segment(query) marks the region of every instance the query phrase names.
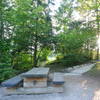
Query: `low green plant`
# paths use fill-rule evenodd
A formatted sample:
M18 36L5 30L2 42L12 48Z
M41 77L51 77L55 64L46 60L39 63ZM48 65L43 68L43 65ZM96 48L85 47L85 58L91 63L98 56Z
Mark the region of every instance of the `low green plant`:
M11 68L0 68L0 83L3 82L3 81L15 76L15 75L19 72Z

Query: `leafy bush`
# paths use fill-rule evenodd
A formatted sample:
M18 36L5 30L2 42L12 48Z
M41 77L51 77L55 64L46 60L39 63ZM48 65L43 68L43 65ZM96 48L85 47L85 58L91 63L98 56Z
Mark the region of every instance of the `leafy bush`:
M52 51L48 48L44 48L41 52L38 53L40 53L39 58L40 63L42 61L46 61L48 56L51 52Z
M76 65L85 63L89 61L90 61L91 57L90 59L87 55L83 54L67 54L63 59L62 58L60 62L63 63L61 64L68 66L66 67L70 67Z
M14 59L14 69L18 70L19 72L20 70L20 73L24 72L32 68L32 59L31 55L27 54L25 54L21 53L21 54L16 56Z
M0 83L3 82L3 81L8 79L14 76L19 72L11 68L0 68Z
M70 53L68 54L62 58L56 60L56 61L49 63L50 64L48 65L46 66L50 66L49 65L51 66L50 67L54 66L53 67L57 67L58 69L61 68L71 67L77 65L89 62L91 59L89 56L84 53L82 54L74 53ZM54 68L52 68L52 69L53 69Z

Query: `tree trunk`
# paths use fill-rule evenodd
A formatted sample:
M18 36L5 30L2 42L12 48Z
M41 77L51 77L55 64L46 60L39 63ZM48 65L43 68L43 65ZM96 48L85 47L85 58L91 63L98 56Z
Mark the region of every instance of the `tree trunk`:
M34 62L33 67L37 67L37 34L36 33L36 38L35 36L36 40L35 38L34 49Z
M99 29L99 11L98 4L98 0L96 0L96 10L95 8L96 12L96 17L97 29L97 38L99 39L100 38ZM99 52L100 54L99 50L100 48L98 46L97 51L97 60L99 60Z
M36 24L35 28L36 26L35 33L35 37L34 50L34 56L33 54L34 60L33 58L34 62L33 67L37 67L37 61L38 63L37 58L37 53L38 41L38 28L37 30L38 26L38 18L36 18Z

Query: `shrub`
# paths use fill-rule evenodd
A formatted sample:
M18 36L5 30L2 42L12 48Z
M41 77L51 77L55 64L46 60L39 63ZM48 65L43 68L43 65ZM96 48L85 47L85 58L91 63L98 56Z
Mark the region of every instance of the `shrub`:
M17 71L11 68L0 68L0 83L3 82L3 81L8 79L14 76L18 73Z
M62 58L60 62L62 63L62 64L67 66L67 67L76 65L85 63L89 61L90 59L87 55L83 54L67 54L63 59Z

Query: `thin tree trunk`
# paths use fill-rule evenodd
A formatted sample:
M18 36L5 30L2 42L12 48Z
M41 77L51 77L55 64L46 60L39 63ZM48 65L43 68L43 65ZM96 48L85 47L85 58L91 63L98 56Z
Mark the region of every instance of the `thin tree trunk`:
M36 30L35 34L35 38L34 49L34 56L33 54L34 60L33 58L34 62L33 67L37 67L37 50L38 42L37 44L38 40L38 34L37 36L38 32L37 27L39 26L37 24L38 18L36 18L36 29L34 30Z
M99 13L98 4L98 0L96 0L96 10L95 8L96 12L96 17L97 29L97 38L99 39L100 38L99 29L100 29L99 26ZM100 48L98 46L97 51L97 60L99 60L99 52L100 54L99 50Z
M37 37L36 37L34 45L34 65L32 66L37 67Z

